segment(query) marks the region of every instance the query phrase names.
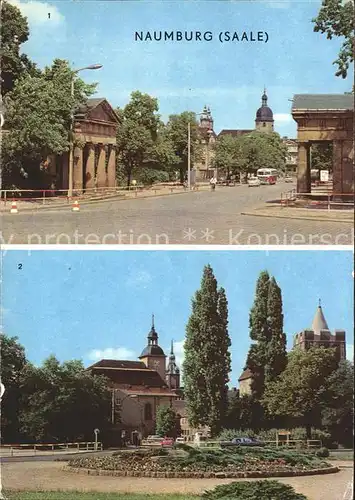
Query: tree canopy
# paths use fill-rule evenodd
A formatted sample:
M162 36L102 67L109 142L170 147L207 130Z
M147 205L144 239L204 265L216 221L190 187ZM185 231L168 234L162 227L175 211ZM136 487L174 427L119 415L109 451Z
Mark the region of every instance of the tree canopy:
M176 438L177 434L178 434L179 428L178 422L179 420L177 415L173 408L166 406L162 405L158 407L156 417L156 431L157 435L164 437L172 437Z
M107 388L107 380L102 376L95 376L85 370L81 361L74 360L61 363L52 355L38 368L29 363L23 371L21 377L21 408L19 418L22 432L26 435L28 440L47 442L73 442L79 440L93 441L93 429L98 428L102 431L108 427L111 407L111 395Z
M71 81L75 77L67 61L56 59L51 66L46 68L36 76L25 75L15 83L14 87L5 97L7 133L4 137L3 150L3 161L7 168L5 175L5 182L10 183L10 179L17 179L18 183L24 187L33 188L38 187L38 178L46 175L44 162L50 154L62 154L69 149L70 140L69 133L72 110L76 108L88 98L95 90L96 85L85 84L80 78L75 78L74 85L74 97L71 96Z
M29 34L29 29L27 19L21 13L20 9L4 0L2 6L0 30L1 34L1 79L1 94L3 97L12 90L17 80L24 75L36 76L38 73L36 66L26 55L20 53L20 46L28 40Z
M229 349L231 343L228 331L228 308L227 299L223 288L218 289L217 282L211 267L207 265L204 269L200 288L192 300L192 311L186 329L186 338L184 347L185 353L185 359L183 365L184 392L186 400L189 421L193 427L206 425L210 427L212 436L218 434L225 420L228 403L227 398L229 375L231 367L231 361Z
M316 346L306 350L298 348L293 349L288 355L288 362L285 370L281 373L277 379L266 384L265 390L263 396L263 404L270 415L282 415L291 417L302 418L307 431L307 436L309 440L311 436L311 427L316 424L320 425L320 418L321 406L329 386L329 382L328 377L337 369L337 363L334 349L321 347Z
M337 66L336 76L347 77L350 64L354 62L354 45L355 41L354 26L354 4L353 0L323 0L317 17L311 20L314 24L314 31L319 32L326 35L327 39L340 38L345 38L340 49L337 60L332 63Z

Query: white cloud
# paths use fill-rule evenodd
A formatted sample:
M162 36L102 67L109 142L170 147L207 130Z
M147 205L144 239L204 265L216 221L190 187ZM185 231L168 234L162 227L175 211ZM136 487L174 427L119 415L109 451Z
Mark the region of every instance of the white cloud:
M120 347L116 348L109 347L104 349L96 349L89 351L88 358L95 361L103 359L120 359L124 360L128 359L131 360L135 360L137 357L136 353L130 349L124 347Z
M282 123L288 123L292 122L292 115L287 113L276 113L275 115L274 113L274 118L275 122Z
M346 344L346 359L352 362L354 362L354 345L352 344Z
M30 24L38 25L39 24L41 25L46 24L47 27L60 24L64 21L64 17L59 11L57 7L48 3L34 0L27 1L21 0L9 0L9 3L19 8L23 15L26 16Z

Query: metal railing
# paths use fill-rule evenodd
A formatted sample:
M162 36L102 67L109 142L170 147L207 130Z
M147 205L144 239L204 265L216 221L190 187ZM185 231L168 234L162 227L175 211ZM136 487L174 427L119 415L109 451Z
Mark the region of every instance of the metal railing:
M49 454L56 454L59 452L64 452L97 451L102 451L103 447L102 442L75 442L73 443L47 443L25 444L10 444L6 445L4 444L0 446L0 456L4 457L7 456L13 457L14 456L30 456L30 451L35 455L42 453ZM7 451L7 455L3 453Z
M354 193L339 193L331 191L327 193L297 193L295 189L292 190L281 193L280 202L281 207L286 207L297 201L302 199L308 201L309 205L304 207L307 208L310 206L316 208L325 208L329 211L333 208L337 206L354 207ZM321 198L323 199L315 199L315 197ZM344 198L348 200L350 201L344 201Z
M20 202L36 203L42 205L54 204L56 202L69 203L73 200L85 200L94 199L103 196L108 197L132 195L135 197L149 193L157 194L162 191L167 191L168 193L185 192L189 189L183 185L155 185L149 186L137 185L124 187L106 188L74 189L72 197L68 196L68 190L59 189L32 190L28 189L19 190L9 189L1 191L0 202L4 206L15 201ZM206 187L196 185L192 190L204 189Z

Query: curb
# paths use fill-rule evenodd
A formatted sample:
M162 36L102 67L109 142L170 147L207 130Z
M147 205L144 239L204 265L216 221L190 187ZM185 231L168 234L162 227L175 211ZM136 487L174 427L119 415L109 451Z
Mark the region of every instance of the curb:
M165 196L178 195L186 194L194 191L182 191L170 193L165 193L150 195L146 195L126 197L125 195L120 195L104 198L90 200L84 201L79 201L80 207L97 203L113 201L124 201L141 199L154 198ZM71 212L71 204L67 202L56 205L48 206L50 205L40 205L36 207L26 207L19 209L18 213L26 212L41 211L47 211L68 208ZM4 210L0 210L0 214L4 214L11 213ZM195 190L194 192L203 192L208 190L206 189L199 190Z
M353 224L353 219L342 219L324 218L305 216L299 216L301 215L295 216L291 215L271 214L263 214L251 212L241 212L241 215L252 216L257 217L278 218L298 220L307 220L321 222L332 222L349 223Z
M337 467L331 467L320 469L314 469L303 471L284 471L266 472L258 471L236 472L229 472L225 473L221 472L156 472L147 471L145 472L139 471L124 471L95 469L75 468L67 465L63 467L63 471L72 473L99 476L126 477L140 477L163 478L216 478L220 479L233 478L257 478L280 477L291 477L317 475L337 473L340 469Z

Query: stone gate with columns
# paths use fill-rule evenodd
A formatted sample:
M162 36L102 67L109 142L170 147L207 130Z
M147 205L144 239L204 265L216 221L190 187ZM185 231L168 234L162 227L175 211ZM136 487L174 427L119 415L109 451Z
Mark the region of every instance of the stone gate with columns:
M350 94L298 94L293 97L292 115L297 124L298 159L297 174L297 193L311 193L311 143L332 142L333 146L333 194L337 195L354 193L354 95Z
M74 140L73 163L73 190L79 192L94 188L115 187L116 179L116 135L119 122L118 116L105 98L91 98L74 113ZM69 179L69 154L66 153L60 157L51 158L51 171L57 189L68 189Z

